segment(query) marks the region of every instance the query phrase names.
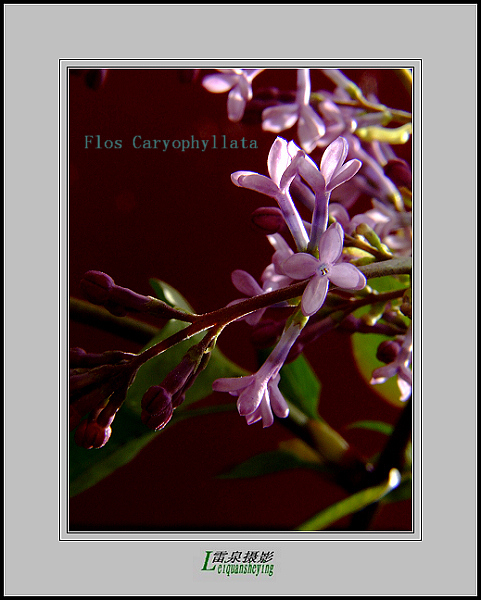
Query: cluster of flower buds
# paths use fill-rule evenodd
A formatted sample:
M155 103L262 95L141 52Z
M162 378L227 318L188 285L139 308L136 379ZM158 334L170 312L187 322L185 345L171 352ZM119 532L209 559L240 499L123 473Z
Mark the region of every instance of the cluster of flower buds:
M79 348L71 348L70 353L70 400L69 413L70 431L76 429L75 436L75 443L85 448L100 448L106 444L111 434L111 424L118 410L125 399L126 393L135 373L132 363L132 359L135 355L118 351L107 352L100 354L90 354Z
M181 361L164 379L160 384L150 387L144 395L141 402L141 420L149 428L156 431L162 429L172 418L174 409L181 405L185 398L186 391L192 386L198 376L207 366L210 356L210 350L206 347L206 343L203 341L189 349Z

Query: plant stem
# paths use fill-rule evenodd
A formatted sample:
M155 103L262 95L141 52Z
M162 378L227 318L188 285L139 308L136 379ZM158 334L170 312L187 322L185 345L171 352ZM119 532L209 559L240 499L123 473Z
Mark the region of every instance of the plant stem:
M391 468L396 468L401 472L404 459L405 449L411 437L412 431L412 395L407 401L402 413L393 431L380 455L376 465L372 472L367 473L365 480L362 487L368 487L377 485L388 477ZM348 529L351 530L366 531L378 507L378 503L373 503L362 510L354 514Z
M150 341L159 331L159 328L130 317L118 317L114 316L104 308L76 298L70 297L69 302L69 311L71 320L78 323L89 325L131 341L144 345Z
M222 327L257 310L298 297L302 294L309 280L304 280L283 288L268 293L255 296L217 310L197 316L195 322L177 332L168 338L149 348L137 356L134 362L137 368L147 361L174 345L191 337L215 325ZM401 257L359 267L360 271L368 278L411 273L411 257ZM127 323L127 328L132 332L134 320L130 319L113 317L102 309L95 307L89 315L104 325L109 324L117 328L121 322ZM153 332L148 341L159 331L146 325L142 334ZM72 305L79 307L81 301L74 301ZM87 312L86 306L82 303L84 317Z

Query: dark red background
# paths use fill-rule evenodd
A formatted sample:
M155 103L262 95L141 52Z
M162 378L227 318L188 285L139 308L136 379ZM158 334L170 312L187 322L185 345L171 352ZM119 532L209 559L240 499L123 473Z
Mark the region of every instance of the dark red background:
M272 255L268 242L250 226L250 216L255 207L273 203L267 198L232 185L229 174L239 169L267 173L267 154L276 134L262 131L260 125L228 122L226 106L227 94L210 94L199 83L181 83L177 69L110 69L103 85L97 90L89 89L83 77L71 73L69 89L69 160L70 164L69 233L70 295L81 298L79 283L85 271L95 269L108 273L119 284L144 294L153 294L148 278L159 277L178 289L200 313L213 310L240 296L229 280L231 271L240 267L258 278ZM341 489L304 469L241 480L222 480L215 477L257 453L275 449L280 441L292 437L279 420L265 430L259 423L249 426L235 412L192 419L166 428L131 462L70 501L70 529L234 530L289 530L346 495ZM319 413L367 457L381 450L385 439L380 433L344 429L345 425L358 419L374 419L394 423L400 411L386 403L363 381L351 359L349 337L336 332L327 334L305 352L323 384ZM132 148L131 141L136 134L145 139L208 139L213 135L257 141L258 149L230 149L182 151ZM350 78L364 85L375 85L379 101L398 109L411 110L410 97L393 70L343 70ZM139 345L76 323L70 323L70 344L92 352L116 349L139 351ZM249 342L247 324L237 322L225 329L218 346L228 357L250 370L258 369L255 353ZM372 530L411 530L411 502L405 501L381 508L371 525ZM254 80L254 88L275 85L285 90L295 89L295 70L269 70ZM85 148L85 135L100 135L103 140L123 140L123 149ZM312 70L313 90L333 88L319 70ZM399 155L409 159L409 146L400 149ZM292 140L296 129L279 134Z

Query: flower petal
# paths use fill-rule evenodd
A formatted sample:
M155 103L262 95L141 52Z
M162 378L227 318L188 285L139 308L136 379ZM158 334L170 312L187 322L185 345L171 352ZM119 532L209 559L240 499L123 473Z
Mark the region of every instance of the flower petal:
M254 375L247 375L247 376L232 378L221 378L214 381L211 388L215 391L224 392L237 392L245 388L251 384L254 380Z
M297 279L301 280L310 277L315 274L316 270L319 265L319 261L312 255L305 253L296 253L288 258L283 262L281 263L280 267L285 274L293 279Z
M347 155L348 149L348 144L345 138L339 137L331 143L326 149L322 157L320 165L320 172L324 177L328 186L330 181L330 180L343 163Z
M281 178L291 161L287 148L287 141L280 137L277 137L270 149L268 156L268 170L270 177L277 187L279 187Z
M237 122L241 120L244 114L245 107L246 105L246 101L241 92L239 86L235 86L229 93L227 105L228 115L229 120L233 122Z
M412 390L412 386L407 382L398 374L397 383L399 389L401 394L400 401L404 402L408 399L411 394Z
M257 409L266 391L266 386L261 384L254 379L253 383L245 388L240 395L237 402L238 413L242 416L249 415Z
M308 284L303 294L301 304L302 311L305 316L311 316L319 310L324 302L327 294L329 281L327 277L323 276L319 276L315 275Z
M279 191L275 183L269 178L256 173L239 171L232 174L231 179L235 185L256 191L262 194L275 198L278 196Z
M331 191L340 185L348 181L358 172L362 165L361 161L354 159L348 162L339 169L332 178L329 183L327 187L328 190Z
M313 162L309 157L305 156L304 160L299 162L299 172L301 176L312 189L316 193L324 193L326 185L324 178L318 169Z
M208 75L203 79L202 84L204 88L211 92L216 93L222 93L227 91L231 89L236 83L238 79L237 75L230 73L229 74L225 73L226 74L216 74Z
M270 131L276 133L289 129L297 122L298 116L298 108L297 104L284 104L277 106L269 107L263 110L262 115L262 129L265 131Z
M262 416L262 420L263 428L269 427L273 424L274 420L271 407L269 400L268 392L266 390L267 400L262 400L260 407Z
M231 280L233 284L237 290L243 293L247 296L255 296L263 293L262 289L252 275L245 271L238 269L231 272Z
M310 105L301 107L298 125L298 135L301 143L301 147L308 153L312 152L316 146L317 142L325 133L326 129L323 121Z
M336 223L330 226L321 236L319 247L319 260L323 263L331 264L337 261L342 252L344 237L344 232L340 224L336 222Z
M289 407L285 399L281 393L278 388L278 382L281 376L277 375L270 383L268 386L269 390L271 407L275 415L280 418L286 418L289 413Z
M340 288L347 289L359 290L364 288L366 284L366 278L355 266L349 263L340 263L332 266L328 276L331 282Z
M398 370L398 365L395 363L390 363L375 369L372 373L372 378L370 382L372 384L382 383L397 374Z
M244 319L249 325L253 326L258 324L264 314L266 310L266 308L262 308L262 309L257 310L252 313L248 314Z

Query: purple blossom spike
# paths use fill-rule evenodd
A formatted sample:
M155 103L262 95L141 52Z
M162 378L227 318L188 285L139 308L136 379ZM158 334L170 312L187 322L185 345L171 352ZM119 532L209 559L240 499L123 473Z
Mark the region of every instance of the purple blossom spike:
M240 415L245 417L248 425L252 424L262 419L263 427L268 427L274 423L273 413L280 418L286 418L289 413L288 405L278 388L280 377L279 373L289 353L290 349L300 334L302 328L299 324L293 323L285 329L278 343L268 358L257 373L239 378L222 378L213 382L213 391L227 392L238 397L237 406Z
M366 278L353 264L338 261L342 254L344 235L344 231L338 222L332 225L322 234L319 246L319 259L307 253L298 253L289 258L281 265L285 274L293 279L304 279L311 278L302 296L301 305L302 312L306 316L310 316L316 313L321 307L326 297L330 280L335 285L344 289L360 290L366 286Z
M252 80L265 69L217 69L220 73L205 76L202 83L204 88L213 93L223 93L229 91L227 106L228 108L228 117L230 121L237 122L241 120L244 114L246 103L251 100L253 95L252 88Z

